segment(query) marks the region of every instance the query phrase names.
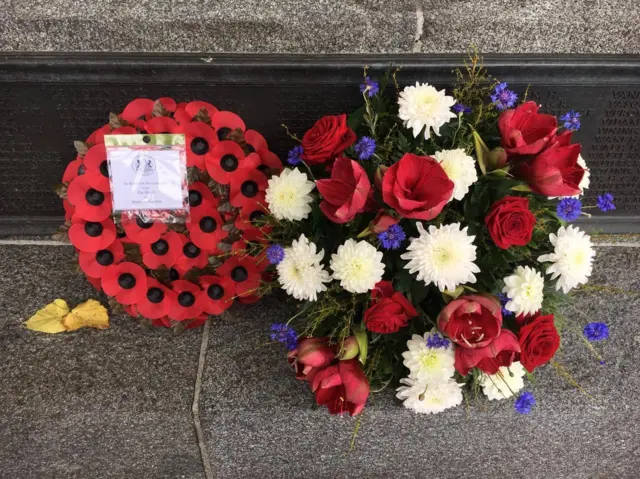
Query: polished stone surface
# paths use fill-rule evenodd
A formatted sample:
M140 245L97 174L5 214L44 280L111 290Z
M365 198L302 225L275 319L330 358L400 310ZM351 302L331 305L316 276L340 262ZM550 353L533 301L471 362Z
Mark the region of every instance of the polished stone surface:
M202 331L189 331L177 337L165 330L142 330L130 319L114 317L109 330L88 330L50 335L28 331L21 326L22 322L54 298L63 297L72 305L90 298L98 298L97 293L71 265L73 249L67 246L2 246L0 250L0 443L0 477L23 478L73 478L108 477L201 478L203 471L192 422L191 411Z

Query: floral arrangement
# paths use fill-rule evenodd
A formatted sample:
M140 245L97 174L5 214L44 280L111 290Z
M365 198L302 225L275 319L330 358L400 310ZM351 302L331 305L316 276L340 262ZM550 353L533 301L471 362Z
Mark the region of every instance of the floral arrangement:
M171 98L135 99L119 114L110 114L109 123L95 131L84 141L75 141L78 156L68 164L57 192L63 201L66 222L54 237L71 241L77 251L79 267L94 287L108 296L112 311L122 309L147 324L179 330L201 326L210 315L220 315L231 306L236 298L243 303L257 302L261 275L268 264L255 248L249 252L248 244L266 244L268 229L255 225L265 213L265 191L269 177L282 170L282 162L269 149L264 137L256 131L247 129L242 119L232 112L219 110L208 102L177 103ZM151 216L115 214L112 210L109 171L104 135L155 134L161 133L181 134L185 136L188 188L189 220L182 223L167 223Z
M515 397L515 410L528 414L536 400L524 383L537 368L552 361L566 378L568 372L553 358L560 345L560 333L568 321L561 307L570 300L571 292L588 281L595 253L589 236L570 223L585 212L580 197L589 185L590 173L571 134L580 127L580 114L570 111L559 120L488 75L475 54L448 92L422 82L400 89L394 71L374 80L365 73L360 89L364 105L353 113L323 117L297 141L287 157L289 167L269 180L265 198L271 213L264 221L270 232L266 255L275 273L273 284L300 302L298 313L287 322L272 325L271 339L285 344L297 378L308 384L318 404L326 406L331 414L359 414L371 393L392 385L404 406L420 413L437 413L461 404L465 395L483 393L490 401ZM605 323L588 323L583 332L589 341L605 339L609 332ZM598 198L598 206L603 212L615 208L610 193Z

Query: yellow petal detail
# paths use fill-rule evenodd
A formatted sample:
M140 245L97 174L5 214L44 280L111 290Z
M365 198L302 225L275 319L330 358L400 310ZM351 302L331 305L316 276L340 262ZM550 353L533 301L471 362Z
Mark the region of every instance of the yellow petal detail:
M62 299L57 299L38 311L24 323L27 329L52 334L58 333L66 331L66 329L62 322L64 317L69 313L69 307L66 301Z
M67 331L73 331L85 327L90 327L98 329L107 329L109 326L109 319L107 309L97 301L93 299L89 299L75 307L71 312L64 317L63 324Z

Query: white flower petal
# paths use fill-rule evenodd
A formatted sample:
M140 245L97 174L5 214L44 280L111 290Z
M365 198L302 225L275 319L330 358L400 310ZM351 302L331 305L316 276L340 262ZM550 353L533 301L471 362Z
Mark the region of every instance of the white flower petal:
M435 88L426 83L422 84L416 82L416 86L408 86L401 92L398 100L399 110L398 117L404 121L406 127L412 129L414 137L417 137L425 127L424 135L427 140L430 136L431 129L438 137L440 127L456 116L450 109L456 102L454 98L449 96L445 96L443 89L439 91Z
M356 241L352 239L348 239L343 245L339 246L337 252L331 257L330 267L333 271L333 278L340 280L342 288L352 293L364 293L374 288L375 284L381 280L384 273L385 266L382 261L383 255L381 252L377 251L375 247L365 241Z
M311 210L310 204L313 200L310 193L315 187L315 183L309 181L306 174L296 169L284 169L280 175L272 177L268 182L268 187L266 190L266 198L271 214L276 218L297 221L307 218Z
M324 284L331 281L329 273L320 265L324 255L324 250L317 252L317 246L302 234L298 240L293 240L291 247L285 248L284 259L277 265L278 279L284 290L290 295L299 300L317 301L317 293L327 290Z

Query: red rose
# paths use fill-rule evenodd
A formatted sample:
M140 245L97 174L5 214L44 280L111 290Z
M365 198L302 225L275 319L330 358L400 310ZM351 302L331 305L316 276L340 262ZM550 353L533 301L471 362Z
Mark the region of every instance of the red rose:
M401 328L407 326L409 320L417 316L417 312L405 296L398 292L394 292L391 281L381 281L377 283L372 291L372 304L364 313L364 324L369 331L382 334L387 334L396 332Z
M585 170L577 163L581 148L580 144L563 145L563 137L557 136L560 140L555 142L548 148L531 160L518 164L514 171L515 176L525 179L534 192L546 196L572 196L580 193L579 185L583 177Z
M370 385L357 359L341 361L336 364L327 367L316 373L311 383L311 389L315 394L317 404L327 406L331 415L336 414L340 415L347 412L352 416L359 414L365 406L370 390Z
M346 114L334 116L326 116L317 121L311 129L307 131L303 137L301 144L303 148L303 159L309 164L318 164L326 162L341 154L347 148L355 142L356 136L353 130L347 126L347 119Z
M487 346L500 334L503 321L500 302L495 297L487 295L468 295L452 301L446 305L439 315L437 321L439 330L445 333L457 344L463 348L481 348Z
M438 215L452 196L454 185L438 162L434 158L407 153L396 163L385 172L382 181L383 200L403 217L424 220L430 220Z
M492 239L499 248L503 249L507 249L511 246L525 246L531 239L536 219L529 209L529 202L527 198L511 196L507 196L493 203L485 219L485 223Z
M535 368L548 362L554 355L560 344L560 338L555 327L553 315L547 315L538 317L521 328L519 334L519 341L521 349L520 361L527 371L533 372Z
M459 347L455 349L455 368L462 376L466 376L469 372L471 368L476 367L488 374L494 374L503 366L510 366L514 360L516 353L520 352L520 345L517 338L514 333L506 329L502 329L498 337L487 346L480 348L465 348Z
M316 185L323 198L320 208L327 218L336 223L341 224L352 220L364 207L371 189L371 185L363 167L356 162L346 157L340 157L335 162L331 171L331 179L316 180Z
M549 145L557 130L557 119L552 115L538 113L539 106L534 101L529 101L513 109L509 109L501 114L498 123L503 146L509 155L536 155Z

